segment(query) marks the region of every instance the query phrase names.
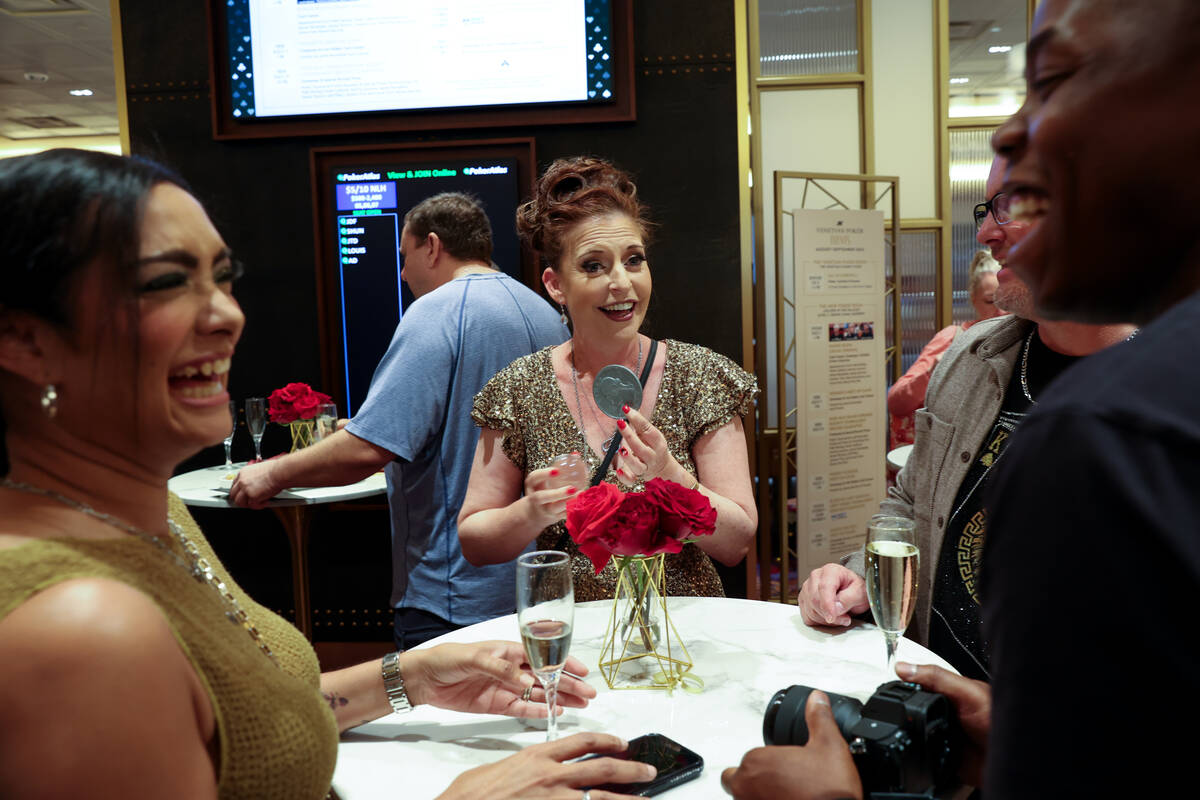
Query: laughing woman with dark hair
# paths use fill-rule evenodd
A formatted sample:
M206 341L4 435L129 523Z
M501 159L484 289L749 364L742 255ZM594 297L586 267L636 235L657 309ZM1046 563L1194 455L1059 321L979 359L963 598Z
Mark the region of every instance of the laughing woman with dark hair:
M482 431L458 527L464 555L475 564L511 561L536 539L540 547L564 546L571 552L577 600L612 598L617 572L611 562L599 576L571 542L563 540L565 505L575 487L555 487L550 474L551 461L558 455L578 450L593 472L600 468L614 432L623 434L619 450L601 479L639 491L654 477L702 491L717 512L716 532L667 557L666 590L673 595L723 595L722 584L709 556L731 566L742 560L758 525L741 417L750 410L757 387L755 379L728 359L700 346L669 340L655 344L640 332L652 291L647 245L650 226L630 175L606 161L589 156L555 161L539 181L534 199L518 209L518 232L544 260L543 282L551 298L570 316L573 336L567 343L523 357L501 372L477 395L473 416ZM592 398L595 373L610 363L624 365L639 375L648 364L642 403L616 422L606 417Z
M226 376L245 319L231 292L237 263L202 208L177 176L150 162L72 149L0 160L0 413L6 422L6 466L0 481L0 786L4 797L322 798L329 789L340 730L418 703L526 717L545 715L540 688L521 699L531 681L518 643L443 645L321 674L313 650L297 630L246 596L229 575L166 482L178 463L222 439L229 426ZM601 782L646 780L643 766L613 759L561 764L590 750L611 752L624 746L616 737L582 733L465 773L446 792L451 798L546 796ZM583 706L595 691L567 678L567 705Z

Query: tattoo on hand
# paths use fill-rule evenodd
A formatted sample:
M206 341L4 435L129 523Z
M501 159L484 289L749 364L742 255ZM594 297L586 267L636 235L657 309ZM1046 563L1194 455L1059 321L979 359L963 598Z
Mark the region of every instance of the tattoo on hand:
M329 704L330 708L336 711L339 706L345 707L349 702L348 698L332 693L326 693L322 692L323 696Z

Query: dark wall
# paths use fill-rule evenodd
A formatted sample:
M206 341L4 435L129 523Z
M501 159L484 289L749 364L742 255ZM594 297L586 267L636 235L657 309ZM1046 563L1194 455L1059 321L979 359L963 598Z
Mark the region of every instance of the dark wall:
M658 227L649 252L655 286L646 333L700 343L741 361L739 233L733 7L725 0L636 0L634 43L637 122L516 128L233 141L212 140L204 2L121 1L120 7L133 153L158 159L176 168L189 182L248 271L235 290L248 319L231 376L233 397L262 396L292 380L321 384L309 163L310 147L521 136L534 136L540 168L556 157L586 153L608 157L635 174L640 196L649 204ZM264 455L282 451L284 433L274 430L264 444ZM201 454L184 468L216 463L223 457L218 448ZM242 512L228 512L230 525L269 519ZM726 575L730 594L741 594L739 571ZM245 431L234 457L245 457L249 447ZM264 588L273 597L288 597L287 586ZM251 577L240 576L253 592Z

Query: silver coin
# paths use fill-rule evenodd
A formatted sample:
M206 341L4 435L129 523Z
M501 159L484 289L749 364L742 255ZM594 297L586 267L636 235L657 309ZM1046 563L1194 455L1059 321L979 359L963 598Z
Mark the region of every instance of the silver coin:
M624 418L623 406L627 405L636 408L640 406L642 398L642 387L636 374L627 367L620 365L608 365L598 371L593 384L593 397L598 408L609 417L616 419Z

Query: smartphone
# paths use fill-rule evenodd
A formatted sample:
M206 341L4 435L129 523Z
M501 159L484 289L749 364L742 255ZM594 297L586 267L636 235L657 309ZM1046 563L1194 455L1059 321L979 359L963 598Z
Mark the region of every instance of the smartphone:
M702 773L704 764L701 756L662 734L652 733L632 739L626 752L605 757L639 761L656 766L657 776L649 782L598 785L586 788L646 797L655 796L677 785L696 778Z

